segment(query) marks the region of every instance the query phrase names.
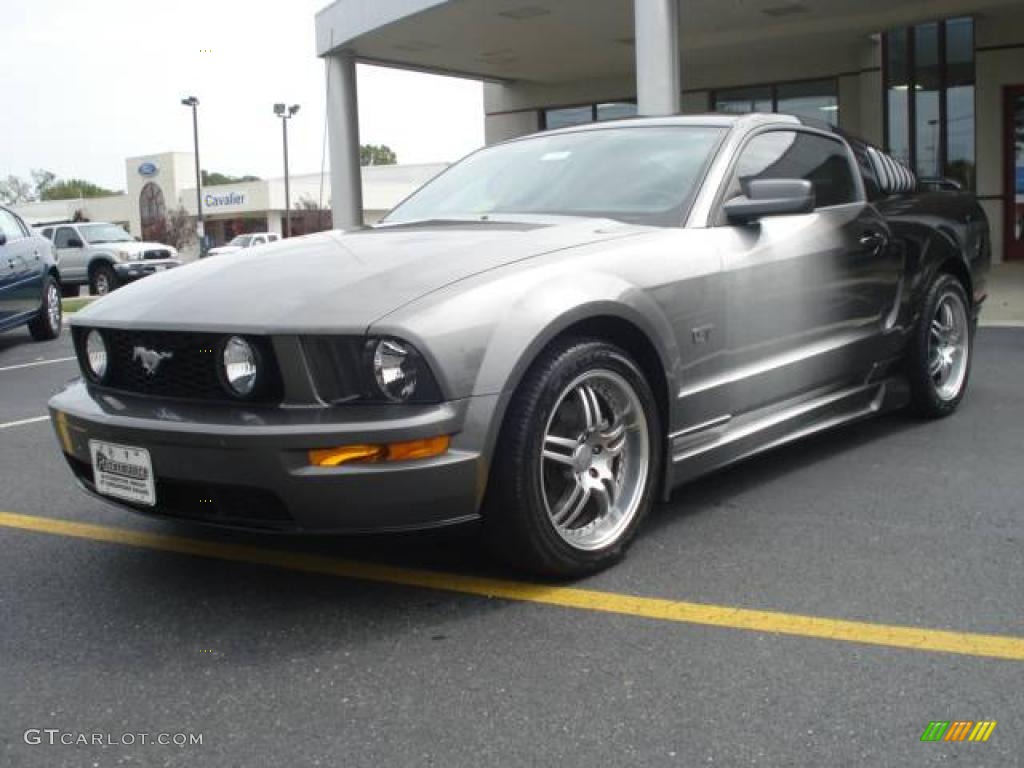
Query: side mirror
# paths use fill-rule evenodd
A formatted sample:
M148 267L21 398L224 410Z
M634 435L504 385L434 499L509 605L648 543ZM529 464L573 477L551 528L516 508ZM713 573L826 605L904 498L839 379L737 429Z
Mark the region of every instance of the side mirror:
M747 194L729 200L723 207L729 223L744 224L769 216L790 215L809 213L815 209L815 192L811 182L799 179L766 179L750 181L747 187Z
M70 248L80 248L84 247L82 240L78 238L73 237L69 238L65 247Z
M6 244L7 240L7 236L5 232L1 231L0 232L0 246L2 246Z

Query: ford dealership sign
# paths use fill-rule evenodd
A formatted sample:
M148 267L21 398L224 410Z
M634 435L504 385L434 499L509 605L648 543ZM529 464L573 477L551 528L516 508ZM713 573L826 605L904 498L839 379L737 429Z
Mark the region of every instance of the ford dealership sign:
M155 163L146 161L138 166L138 172L141 176L148 177L155 176L158 172L158 167Z

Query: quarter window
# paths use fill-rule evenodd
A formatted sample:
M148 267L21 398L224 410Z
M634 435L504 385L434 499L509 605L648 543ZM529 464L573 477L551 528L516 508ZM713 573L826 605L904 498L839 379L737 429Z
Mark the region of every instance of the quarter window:
M742 151L734 173L734 178L727 199L743 193L750 181L766 179L805 179L813 184L816 197L816 207L820 208L857 202L858 192L848 155L844 147L839 141L815 134L790 131L772 131L757 135L749 141Z

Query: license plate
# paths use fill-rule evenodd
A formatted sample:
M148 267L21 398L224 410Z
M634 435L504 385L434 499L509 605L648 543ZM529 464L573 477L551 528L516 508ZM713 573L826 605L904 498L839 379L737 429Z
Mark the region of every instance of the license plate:
M146 449L115 444L90 439L89 444L94 475L94 483L98 493L139 504L151 506L156 504L155 485L150 454Z

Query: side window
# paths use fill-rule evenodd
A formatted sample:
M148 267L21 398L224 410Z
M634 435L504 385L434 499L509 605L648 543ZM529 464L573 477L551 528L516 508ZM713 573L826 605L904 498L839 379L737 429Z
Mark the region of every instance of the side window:
M261 237L255 237L253 240L252 245L257 245L264 244L265 240Z
M271 242L275 242L279 240L279 236L276 234L269 234L268 237L268 241Z
M21 226L17 218L11 213L4 209L0 209L0 230L5 234L8 241L21 239L25 236Z
M70 240L76 236L74 230L69 227L62 227L56 230L56 234L54 238L54 248L67 248Z
M817 209L858 201L857 187L844 145L838 141L814 134L792 131L770 131L756 136L744 147L739 158L727 199L742 193L749 181L765 179L805 179L814 185Z
M53 228L47 227L41 231L42 236L47 239L52 241L53 237Z

